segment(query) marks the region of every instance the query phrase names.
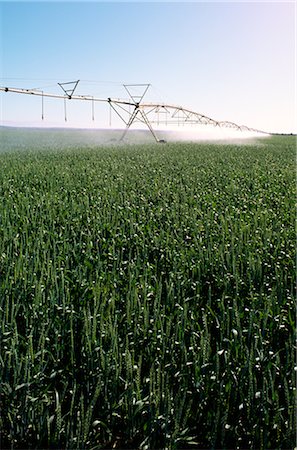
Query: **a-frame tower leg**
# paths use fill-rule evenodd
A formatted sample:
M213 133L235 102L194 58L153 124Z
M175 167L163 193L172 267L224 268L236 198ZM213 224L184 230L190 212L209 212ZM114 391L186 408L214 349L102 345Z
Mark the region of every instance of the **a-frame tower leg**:
M124 87L128 93L135 106L134 110L130 117L125 130L121 138L121 142L124 139L128 130L136 118L139 112L142 117L143 121L147 126L157 143L158 142L164 142L163 140L159 140L156 135L148 118L144 111L140 109L140 104L150 85L148 84L137 84L135 85L124 85ZM141 94L139 95L134 95L131 91L134 87L139 88L144 88L143 92L138 94Z
M155 133L145 113L143 113L145 112L140 110L138 105L136 105L134 110L132 114L131 115L123 134L120 139L121 141L124 139L126 135L128 130L136 118L138 113L140 113L142 117L144 122L147 126L156 141L156 142L160 142Z
M136 105L134 109L134 110L131 115L124 131L120 139L121 142L125 137L126 135L128 130L132 124L136 117L138 112L139 112L138 105Z

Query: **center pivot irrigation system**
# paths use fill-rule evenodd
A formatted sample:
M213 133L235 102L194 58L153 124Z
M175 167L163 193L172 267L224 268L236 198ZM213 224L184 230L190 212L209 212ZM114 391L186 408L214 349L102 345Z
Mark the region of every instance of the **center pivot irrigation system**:
M139 122L146 125L156 141L164 144L164 140L158 138L153 128L153 124L174 125L197 124L228 128L240 131L247 131L251 132L269 134L269 133L242 125L227 121L218 121L196 112L176 105L156 103L144 103L143 99L151 84L122 84L128 96L128 100L117 99L113 98L99 98L89 95L74 95L76 89L80 80L58 83L64 94L47 93L39 89L30 89L6 87L0 87L0 91L21 94L26 94L36 96L40 96L42 101L42 120L44 120L44 98L48 97L64 100L64 109L65 121L67 121L66 102L71 100L86 101L90 101L92 108L92 120L94 120L94 106L95 102L108 103L110 107L125 124L125 128L120 140L124 139L128 130L134 122ZM134 94L136 89L137 95Z

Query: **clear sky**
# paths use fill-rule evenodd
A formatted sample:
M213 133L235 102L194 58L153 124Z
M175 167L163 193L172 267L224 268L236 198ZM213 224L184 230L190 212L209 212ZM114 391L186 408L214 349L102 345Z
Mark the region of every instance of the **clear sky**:
M146 100L171 103L183 106L218 120L227 120L268 131L281 132L296 132L296 43L296 1L238 1L232 2L141 2L23 2L1 1L0 68L0 85L29 88L39 87L49 92L59 92L58 82L81 80L77 93L95 95L103 98L112 97L126 97L121 83L151 83L152 87L147 93ZM0 123L15 123L19 125L41 122L40 100L35 98L14 94L0 93L1 110ZM64 123L63 101L49 101L45 102L45 118L50 125L54 121ZM72 121L87 126L91 121L90 105L71 106L67 106ZM102 126L109 122L107 109L105 118L102 112Z

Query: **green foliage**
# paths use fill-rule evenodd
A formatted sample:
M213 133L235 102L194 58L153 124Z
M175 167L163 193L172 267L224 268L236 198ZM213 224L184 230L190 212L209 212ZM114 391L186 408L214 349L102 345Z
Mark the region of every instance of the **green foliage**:
M55 150L13 151L0 154L0 337L1 418L2 448L55 448L78 449L121 448L160 449L196 448L281 449L294 447L294 376L295 310L294 306L295 256L295 166L294 139L271 138L245 145L177 144Z

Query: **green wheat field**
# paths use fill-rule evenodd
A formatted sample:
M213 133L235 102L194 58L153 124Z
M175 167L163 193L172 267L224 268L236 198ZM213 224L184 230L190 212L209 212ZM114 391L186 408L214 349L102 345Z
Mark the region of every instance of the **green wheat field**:
M16 133L13 141L9 132L2 130L0 158L0 318L1 449L264 449L292 449L295 445L295 387L296 383L295 352L295 138L281 136L257 139L243 143L169 143L163 146L149 142L123 145L98 145L95 138L87 144L63 141L62 147L55 133L48 142L34 133L31 144L23 133Z

